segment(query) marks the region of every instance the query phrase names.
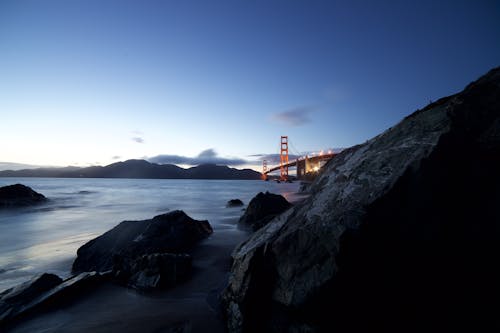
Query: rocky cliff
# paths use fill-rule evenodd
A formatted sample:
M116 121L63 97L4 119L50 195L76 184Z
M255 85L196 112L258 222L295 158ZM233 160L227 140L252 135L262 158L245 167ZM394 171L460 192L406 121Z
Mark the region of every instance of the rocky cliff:
M448 331L457 329L484 330L499 330L500 322L495 309L499 309L500 207L500 68L496 68L468 86L460 93L442 99L407 117L398 124L365 143L343 151L326 165L322 174L311 186L311 196L304 202L289 210L255 233L234 251L232 272L228 286L222 296L230 332L283 331L297 332L348 331Z

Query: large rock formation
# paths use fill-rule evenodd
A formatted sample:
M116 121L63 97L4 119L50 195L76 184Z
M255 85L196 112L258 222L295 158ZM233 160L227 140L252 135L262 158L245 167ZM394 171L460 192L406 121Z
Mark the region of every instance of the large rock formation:
M343 151L330 161L323 172L310 187L311 196L302 203L273 220L236 249L229 284L222 296L227 315L230 332L276 332L441 331L465 330L474 331L495 331L500 329L500 320L497 311L500 305L499 281L500 243L500 86L500 68L496 68L469 86L461 93L444 98L412 114L395 126L365 143Z
M283 196L267 192L266 193L260 192L251 200L245 212L238 221L238 227L245 229L251 229L255 231L259 229L270 221L276 216L280 214L292 206Z
M21 184L16 184L14 185L0 187L0 208L5 207L12 207L27 206L36 204L41 203L47 200L45 196L31 189L31 188Z
M191 218L182 211L176 210L153 218L149 220L137 221L125 221L98 237L88 242L78 249L76 259L73 264L73 271L77 272L88 271L96 271L100 272L112 270L114 262L123 258L134 259L144 254L161 253L182 253L191 249L193 245L213 232L208 221L198 221Z

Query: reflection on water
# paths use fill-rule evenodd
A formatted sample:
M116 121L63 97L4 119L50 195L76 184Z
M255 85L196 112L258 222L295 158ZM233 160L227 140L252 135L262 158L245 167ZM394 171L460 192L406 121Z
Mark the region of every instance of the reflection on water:
M47 196L51 200L41 205L27 208L0 210L0 291L43 272L52 272L62 276L68 276L78 247L124 220L143 220L176 209L181 209L193 218L209 220L215 230L235 230L235 225L242 212L241 207L226 208L227 200L239 198L246 204L260 191L268 191L281 194L291 202L299 198L296 194L298 184L266 182L262 181L190 180L76 179L26 178L0 178L0 186L22 183Z

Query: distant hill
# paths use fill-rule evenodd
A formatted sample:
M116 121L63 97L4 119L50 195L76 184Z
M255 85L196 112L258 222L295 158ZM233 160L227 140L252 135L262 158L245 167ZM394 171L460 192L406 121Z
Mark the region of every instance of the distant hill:
M167 164L162 165L148 162L144 160L126 160L128 161L114 163L106 166L97 166L82 168L75 167L53 168L43 168L16 170L10 170L0 171L0 177L47 177L70 178L123 178L166 179L246 179L251 180L260 178L260 173L250 169L237 169L219 165L211 164L205 164L186 169L179 167L175 165Z

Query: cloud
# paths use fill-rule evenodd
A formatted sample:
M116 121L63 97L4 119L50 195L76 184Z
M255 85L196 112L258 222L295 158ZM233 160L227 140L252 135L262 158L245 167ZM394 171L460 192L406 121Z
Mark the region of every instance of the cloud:
M266 159L268 166L274 166L280 164L280 154L254 154L252 155L247 155L253 160L252 164L262 164L262 161ZM332 152L336 154L340 153L340 152L346 148L328 148L323 150L315 151L311 151L303 152L299 155L293 154L289 154L289 161L292 161L300 157L309 156L313 156L318 154L321 152L326 153L330 153Z
M226 165L230 165L234 166L239 165L249 164L249 161L243 159L237 158L227 158L218 156L217 152L213 149L206 149L198 154L198 156L194 157L190 157L178 155L160 155L148 158L149 162L161 164L179 164L190 165L211 164Z
M257 158L258 160L251 164L262 164L262 160L266 160L269 167L270 166L276 165L280 163L280 154L256 154L252 155L249 155L249 157ZM300 156L293 154L289 154L289 161L292 161L298 158ZM300 157L302 156L301 154Z
M214 149L207 149L199 153L198 158L201 159L213 159L217 157L217 154Z
M116 160L121 158L121 156L117 155L116 155L111 158L114 160Z
M316 108L310 107L299 107L281 112L272 115L272 120L282 123L289 126L300 126L310 122L311 120L309 116L312 112L316 110Z
M0 171L7 170L16 170L29 169L40 168L41 166L26 164L19 163L5 162L0 162Z
M144 143L144 139L141 137L132 137L134 138L130 138L137 143L141 143L140 144Z

